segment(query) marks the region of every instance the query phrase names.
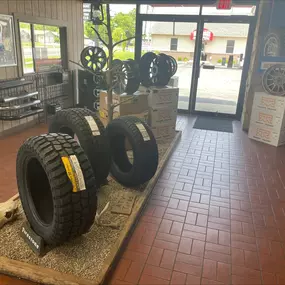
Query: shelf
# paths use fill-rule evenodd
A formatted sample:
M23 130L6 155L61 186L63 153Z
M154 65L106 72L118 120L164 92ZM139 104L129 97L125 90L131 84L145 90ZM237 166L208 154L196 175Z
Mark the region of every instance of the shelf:
M33 101L25 104L13 106L1 107L0 108L0 112L3 111L14 111L19 110L24 108L33 106L37 105L42 102L39 100L35 100Z
M20 115L12 116L14 115L8 116L0 116L0 120L5 121L11 121L18 120L31 116L39 114L44 112L44 109L40 108L33 108L33 110L30 110Z
M39 95L38 94L37 90L36 92L29 93L25 93L18 96L13 97L1 98L0 99L0 103L9 103L17 100L29 98L35 96Z
M4 89L14 88L27 85L33 84L33 81L21 80L9 80L11 81L0 82L0 90L6 90Z

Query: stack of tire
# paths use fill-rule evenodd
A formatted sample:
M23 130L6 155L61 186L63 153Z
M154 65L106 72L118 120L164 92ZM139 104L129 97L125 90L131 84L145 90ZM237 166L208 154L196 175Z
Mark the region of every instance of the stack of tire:
M42 135L30 138L19 149L17 159L17 180L21 202L28 221L34 232L43 238L46 244L55 246L89 231L94 222L97 208L97 192L101 185L105 184L109 173L121 184L128 187L136 187L150 180L156 172L158 164L158 148L152 132L148 125L138 118L129 116L117 118L107 125L106 129L93 111L85 109L68 109L57 112L49 126L49 134ZM126 140L133 149L133 163L129 160L126 148Z

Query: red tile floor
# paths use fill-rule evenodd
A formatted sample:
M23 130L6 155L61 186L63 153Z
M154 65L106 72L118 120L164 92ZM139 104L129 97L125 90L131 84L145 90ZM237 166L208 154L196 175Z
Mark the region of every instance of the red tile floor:
M196 118L180 116L178 122L178 128L183 131L182 139L166 166L156 186L145 210L108 284L179 284L285 284L285 147L276 148L249 140L238 122L234 122L234 134L191 129ZM0 193L3 191L1 184Z
M0 169L0 202L4 202L10 198L17 193L16 172L16 161L17 153L19 148L26 139L32 136L42 134L47 132L47 126L42 124L38 126L28 129L14 135L3 138L0 138L0 162L1 160Z

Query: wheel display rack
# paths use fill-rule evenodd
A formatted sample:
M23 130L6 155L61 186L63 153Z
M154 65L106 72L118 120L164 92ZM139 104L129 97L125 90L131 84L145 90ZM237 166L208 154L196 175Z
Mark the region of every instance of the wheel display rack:
M73 102L68 102L70 97L72 99L70 87L72 85L69 79L71 77L69 72L54 72L50 73L40 73L28 75L23 78L17 78L10 80L0 82L0 120L7 121L13 121L36 115L43 115L39 117L47 121L47 110L49 105L51 104L63 107L67 105L69 107L73 106Z
M27 86L34 84L32 81L21 79L17 79L15 80L11 80L0 83L0 120L8 120L10 121L22 119L31 116L36 115L43 112L41 105L40 107L41 100L38 99L39 94L37 91L29 92Z

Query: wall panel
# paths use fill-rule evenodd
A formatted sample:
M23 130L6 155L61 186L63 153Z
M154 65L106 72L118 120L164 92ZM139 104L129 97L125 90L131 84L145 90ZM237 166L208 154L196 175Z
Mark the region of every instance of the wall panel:
M32 0L32 15L38 17L40 16L39 5L39 0Z

